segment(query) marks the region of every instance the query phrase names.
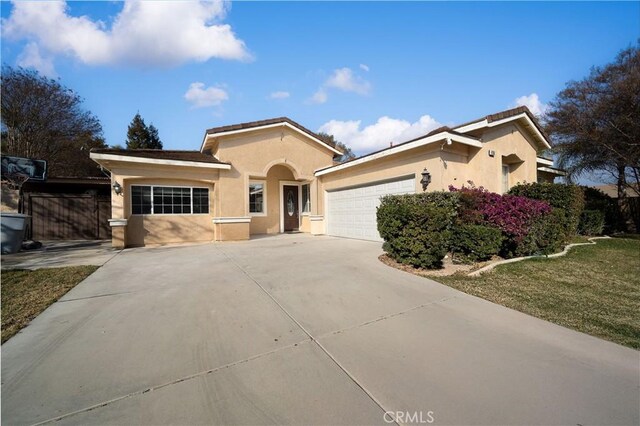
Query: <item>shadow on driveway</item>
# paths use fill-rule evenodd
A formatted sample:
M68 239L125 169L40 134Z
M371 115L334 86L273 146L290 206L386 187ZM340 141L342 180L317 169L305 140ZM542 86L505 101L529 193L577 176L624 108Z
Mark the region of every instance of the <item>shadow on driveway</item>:
M89 265L102 266L121 251L111 248L111 240L66 240L64 241L43 241L41 248L34 250L23 251L13 254L2 255L1 265L2 269L27 269L32 270L44 268Z

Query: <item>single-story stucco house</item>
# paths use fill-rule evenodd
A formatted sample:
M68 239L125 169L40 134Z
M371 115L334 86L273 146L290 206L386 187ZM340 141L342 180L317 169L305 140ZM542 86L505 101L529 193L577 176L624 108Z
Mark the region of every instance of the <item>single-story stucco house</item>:
M117 247L183 242L245 240L254 235L296 231L372 240L380 240L376 227L376 209L381 195L422 192L424 176L431 178L427 190L446 190L449 185L461 186L470 181L500 194L519 182L551 181L563 172L554 168L551 160L539 157L538 153L550 147L548 139L533 115L525 106L487 116L455 127L443 127L418 138L336 165L333 159L340 151L324 142L313 132L286 117L213 128L206 131L199 151L94 149L90 158L111 172L112 186L112 227L113 245Z

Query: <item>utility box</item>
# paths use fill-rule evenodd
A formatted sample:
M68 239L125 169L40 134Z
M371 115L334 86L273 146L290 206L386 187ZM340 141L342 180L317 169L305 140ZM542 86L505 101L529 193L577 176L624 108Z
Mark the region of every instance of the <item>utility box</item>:
M24 214L14 213L1 213L0 216L1 240L1 250L2 254L16 253L20 250L24 236L25 230L30 216Z

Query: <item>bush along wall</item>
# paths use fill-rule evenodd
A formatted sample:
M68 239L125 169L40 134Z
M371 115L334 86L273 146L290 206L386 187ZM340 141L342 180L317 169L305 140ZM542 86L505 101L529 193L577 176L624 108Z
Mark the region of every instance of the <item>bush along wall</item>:
M592 236L597 235L601 235L605 227L605 212L598 210L584 210L581 215L579 226L578 230L581 235Z
M584 192L585 200L585 212L589 210L601 211L604 215L604 225L601 233L607 233L622 232L626 231L626 223L617 200L610 197L599 189L588 187L582 187ZM593 219L593 213L586 214L582 213L579 228L579 233L586 235L587 229L592 225L587 225L583 220ZM590 235L598 235L597 233ZM593 233L593 230L588 231Z
M583 188L575 185L570 185L547 183L528 183L514 186L509 192L509 194L547 202L552 208L563 210L566 222L565 227L565 241L577 234L580 218L585 205ZM558 215L557 219L561 218Z
M377 210L377 222L378 232L384 240L383 248L388 255L398 262L416 267L432 269L441 267L443 258L449 250L452 231L458 208L458 194L443 192L431 192L422 194L392 195L382 197L380 205Z
M473 262L487 260L498 254L505 258L557 252L575 231L582 215L584 223L589 223L591 232L601 224L591 213L582 214L583 202L581 192L565 185L541 184L563 187L559 189L532 185L522 185L514 193L530 193L541 198L549 198L551 202L513 194L502 195L490 192L482 188L449 188L451 192L435 192L420 194L384 196L377 211L378 230L384 241L383 248L389 256L398 262L422 268L440 268L446 253L451 252L455 262Z
M499 252L494 254L499 254L503 257L508 258L516 256L525 256L546 251L546 246L536 246L532 241L545 242L543 238L527 239L530 232L547 227L546 221L552 210L549 204L543 201L535 200L520 196L512 195L502 195L490 192L482 188L471 188L463 187L459 189L450 186L450 190L460 194L460 211L458 217L459 222L486 226L499 229L503 237Z
M488 226L473 224L467 224L458 222L453 229L451 240L450 249L453 256L453 261L457 263L470 263L488 260L500 251L504 238L500 229Z

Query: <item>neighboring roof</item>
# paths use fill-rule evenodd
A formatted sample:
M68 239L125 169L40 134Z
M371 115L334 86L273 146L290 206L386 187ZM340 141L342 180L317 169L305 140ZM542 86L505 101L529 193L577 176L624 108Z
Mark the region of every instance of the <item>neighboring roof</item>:
M107 176L97 177L93 176L83 177L59 176L47 176L47 182L52 183L81 183L104 184L110 184L111 179Z
M230 168L229 164L220 161L212 155L203 154L199 151L142 149L127 150L125 149L100 148L91 150L90 157L94 160L106 160L136 162L140 163L193 166L217 168Z
M316 170L315 175L319 176L330 173L390 155L436 142L449 139L453 141L478 148L482 147L481 143L477 138L454 131L445 126L434 130L420 137L380 150L362 156L336 165Z
M603 185L596 185L592 187L601 191L607 195L612 198L618 198L618 190L616 184L605 184ZM638 197L638 193L633 190L633 189L625 187L624 191L627 197ZM640 184L638 187L638 192L640 192Z
M208 129L207 128L201 149L202 150L206 141L207 136L214 136L212 135L222 136L228 134L233 134L245 131L268 127L273 127L279 125L286 125L293 129L305 134L315 141L321 144L338 154L344 154L332 143L321 139L319 135L287 117L278 117L264 120L221 126Z
M106 176L88 176L84 177L62 176L48 176L45 181L27 181L26 184L33 185L60 184L81 184L110 185L111 179Z
M518 107L502 111L474 120L464 123L453 128L463 133L464 133L483 127L492 127L491 124L505 121L509 121L509 119L518 119L525 116L531 122L535 129L539 134L544 145L550 148L550 139L542 127L533 113L525 106L520 106Z

